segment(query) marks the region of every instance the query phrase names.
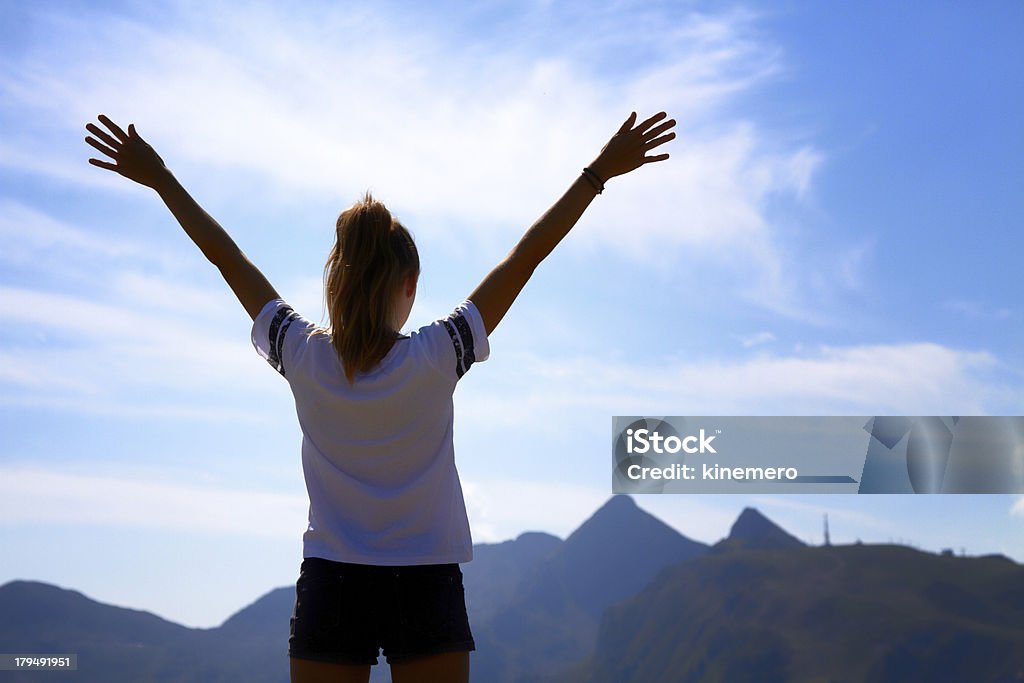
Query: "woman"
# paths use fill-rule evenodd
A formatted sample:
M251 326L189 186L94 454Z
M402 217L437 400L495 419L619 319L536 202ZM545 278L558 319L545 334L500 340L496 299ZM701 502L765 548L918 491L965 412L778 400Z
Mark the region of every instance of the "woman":
M574 225L608 180L669 156L646 153L675 137L664 111L637 124L634 112L550 209L529 228L514 248L451 314L406 336L400 335L415 300L419 271L418 253L409 232L370 194L341 214L324 275L330 327L321 329L291 309L215 220L196 203L131 124L126 132L104 115L98 116L106 131L90 122L86 142L113 161L88 161L155 190L195 244L219 270L253 321L252 341L258 352L289 382L303 434L302 460L310 507L289 642L292 682L366 681L382 649L396 681L469 681L469 652L475 648L467 617L459 563L472 559L472 541L453 451L453 390L474 362L488 358L488 339L534 271Z

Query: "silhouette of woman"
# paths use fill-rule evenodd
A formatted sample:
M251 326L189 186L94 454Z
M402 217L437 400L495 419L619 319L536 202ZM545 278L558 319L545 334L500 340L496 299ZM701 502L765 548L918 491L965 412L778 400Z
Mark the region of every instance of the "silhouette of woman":
M89 162L155 190L196 246L218 269L253 321L252 341L257 350L289 383L302 431L302 466L310 504L289 643L292 682L367 681L382 649L396 681L468 681L470 653L475 647L466 612L460 563L472 560L472 543L462 491L454 461L452 396L456 385L474 363L489 357L488 338L537 267L576 223L608 180L670 155L647 153L676 137L663 111L637 124L633 112L594 159L454 312L407 335L398 334L408 319L417 290L420 258L409 232L370 194L341 213L323 277L331 326L319 328L293 310L216 221L200 207L131 124L126 131L102 114L98 118L106 130L90 122L86 142L112 161L89 158Z

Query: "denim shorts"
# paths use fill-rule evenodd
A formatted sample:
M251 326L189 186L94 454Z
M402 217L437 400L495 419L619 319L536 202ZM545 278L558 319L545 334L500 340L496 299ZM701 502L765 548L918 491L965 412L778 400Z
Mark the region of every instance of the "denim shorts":
M467 617L461 569L458 564L398 566L375 566L344 563L313 557L303 559L296 587L296 603L290 622L288 657L346 664L376 664L381 648L389 663L439 653L476 650Z

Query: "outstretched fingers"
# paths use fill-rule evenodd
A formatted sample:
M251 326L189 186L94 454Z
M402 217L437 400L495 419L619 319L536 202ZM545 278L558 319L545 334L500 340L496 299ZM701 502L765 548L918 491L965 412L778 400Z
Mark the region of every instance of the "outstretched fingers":
M129 140L129 135L105 115L100 114L97 118L110 132L105 131L93 123L86 124L86 128L90 135L85 138L85 142L104 155L117 162L124 146ZM89 163L98 167L120 173L122 169L115 163L90 157ZM129 130L133 132L133 127L129 125Z
M635 129L640 131L643 142L642 149L645 153L672 140L676 137L675 132L669 132L677 124L674 119L663 121L668 115L664 112L660 112L647 119ZM670 154L663 153L650 156L643 156L642 164L650 163L667 160Z
M643 147L644 152L647 152L674 139L676 136L675 132L669 132L676 124L675 119L670 119L643 133L644 142ZM666 160L670 154L664 153L656 155L643 157L643 163L648 163ZM660 112L643 123L649 126L656 123L667 116L664 112Z
M116 150L120 148L121 144L122 143L117 140L94 124L92 123L87 123L86 128L90 133L110 147Z
M645 153L676 138L675 132L670 130L676 125L675 120L669 120L654 128L645 135L645 140L644 149ZM643 164L667 160L669 156L668 152L651 156L645 156Z
M133 124L127 126L127 132L104 115L98 115L99 126L89 122L86 127L90 134L84 141L107 158L90 158L89 163L94 166L115 172L128 179L145 186L156 189L159 184L169 176L169 172L160 156L137 133Z

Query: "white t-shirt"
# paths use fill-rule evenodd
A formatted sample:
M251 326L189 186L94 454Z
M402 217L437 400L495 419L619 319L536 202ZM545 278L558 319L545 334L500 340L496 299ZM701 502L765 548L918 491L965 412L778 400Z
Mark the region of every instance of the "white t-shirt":
M482 319L472 301L461 303L452 314L397 340L380 364L370 372L356 374L351 386L327 334L310 335L317 326L299 315L281 298L267 302L253 322L252 341L256 349L290 384L302 433L302 466L309 499L309 523L303 538L303 556L362 564L393 565L459 563L472 560L472 542L462 490L454 460L452 396L457 382L475 361L486 360L490 350Z

